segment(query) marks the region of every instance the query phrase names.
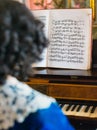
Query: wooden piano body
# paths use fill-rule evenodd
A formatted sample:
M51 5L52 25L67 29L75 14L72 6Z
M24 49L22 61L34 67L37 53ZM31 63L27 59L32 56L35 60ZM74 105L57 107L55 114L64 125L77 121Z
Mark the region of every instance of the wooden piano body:
M90 71L78 70L71 70L53 69L40 69L36 72L35 76L31 76L29 77L29 81L26 83L28 84L35 89L39 91L55 98L56 98L59 104L62 109L62 111L66 114L73 125L77 130L96 130L97 128L97 69L89 70Z

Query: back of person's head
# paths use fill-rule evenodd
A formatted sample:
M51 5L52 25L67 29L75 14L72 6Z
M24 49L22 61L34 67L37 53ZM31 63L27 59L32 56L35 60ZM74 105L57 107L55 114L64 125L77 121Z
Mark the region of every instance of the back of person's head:
M44 48L47 47L48 43L48 41L45 36L43 30L43 23L36 19L35 18L27 7L23 4L12 0L0 0L0 83L2 84L5 82L7 75L12 75L16 77L20 77L25 79L27 75L27 68L31 66L31 63L33 63L40 60L41 59L40 56Z

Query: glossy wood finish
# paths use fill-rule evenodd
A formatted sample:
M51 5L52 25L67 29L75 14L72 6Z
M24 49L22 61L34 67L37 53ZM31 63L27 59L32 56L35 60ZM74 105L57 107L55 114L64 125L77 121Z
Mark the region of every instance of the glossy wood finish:
M54 98L67 99L84 100L88 100L97 101L97 75L96 70L94 71L87 71L87 74L86 72L82 74L81 71L79 73L83 75L79 75L77 71L77 70L71 70L72 73L73 71L72 75L70 75L70 70L59 70L60 71L54 69L50 69L43 73L43 70L38 72L37 73L33 78L31 77L30 77L28 82L26 83L28 84L35 89L46 94L50 96L53 96ZM75 71L75 73L73 72ZM61 74L62 71L62 75ZM69 73L67 73L68 71ZM64 74L63 72L64 71Z

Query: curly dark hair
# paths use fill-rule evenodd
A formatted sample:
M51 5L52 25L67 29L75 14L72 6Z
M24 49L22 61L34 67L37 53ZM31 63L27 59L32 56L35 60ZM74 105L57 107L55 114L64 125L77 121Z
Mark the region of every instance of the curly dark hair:
M43 23L34 17L31 11L23 4L16 1L10 0L0 0L0 84L2 84L5 82L7 75L11 75L16 77L20 77L22 80L26 79L28 75L27 71L30 67L31 69L31 64L41 60L41 54L43 51L46 46L47 48L48 43L48 39L45 36L43 29Z

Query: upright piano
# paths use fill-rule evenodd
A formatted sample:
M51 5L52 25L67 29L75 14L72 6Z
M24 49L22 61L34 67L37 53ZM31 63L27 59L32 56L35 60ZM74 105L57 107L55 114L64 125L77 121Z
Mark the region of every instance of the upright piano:
M79 70L55 69L38 69L35 75L34 76L30 76L28 81L27 84L28 84L35 89L43 93L53 97L57 100L63 112L63 113L67 115L70 121L77 130L96 130L97 128L97 69L88 70L88 71L83 70Z
M93 53L93 58L92 65L93 65L91 70L76 70L64 69L42 68L37 69L34 76L30 74L28 82L27 80L27 84L28 84L35 89L43 93L53 97L56 98L56 99L64 114L66 114L71 123L76 129L77 130L97 130L97 60L96 62L97 54L97 50L95 50ZM97 43L96 46L94 49L97 49Z

